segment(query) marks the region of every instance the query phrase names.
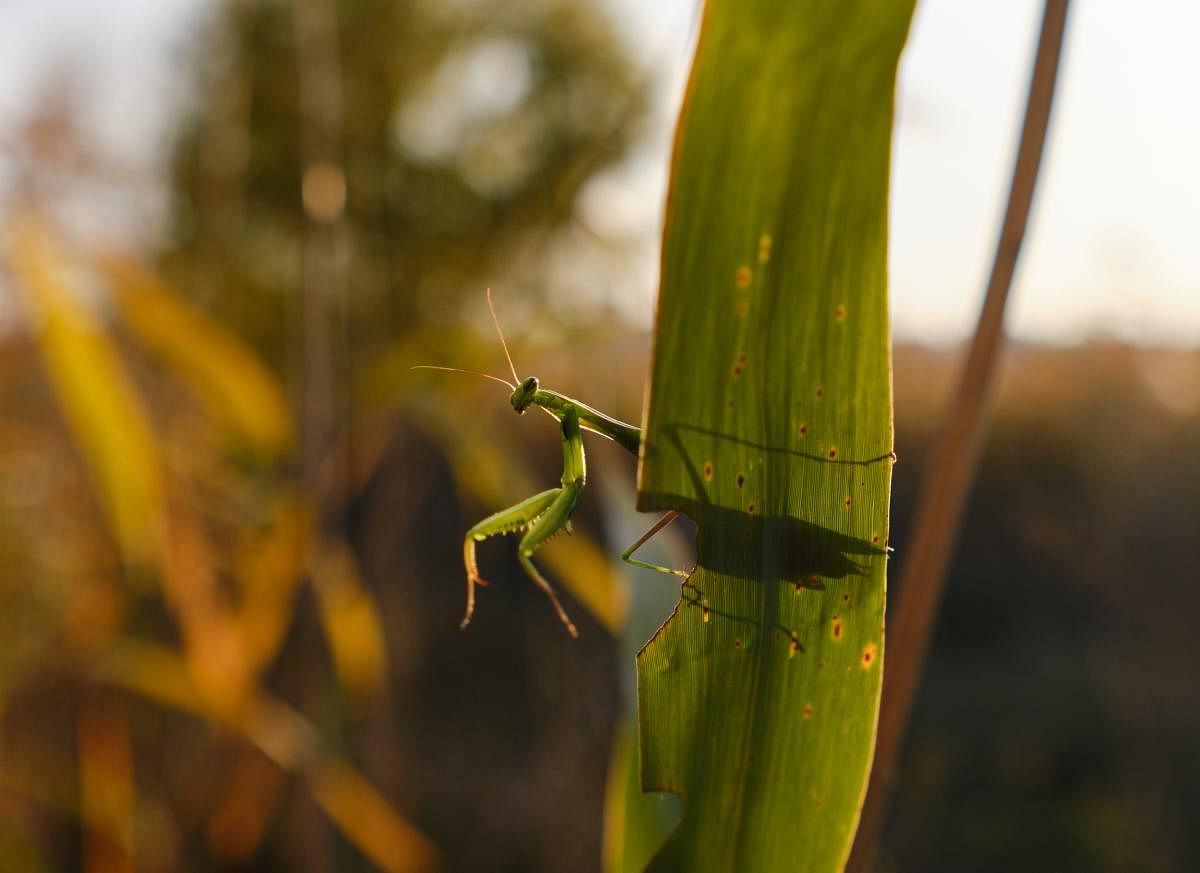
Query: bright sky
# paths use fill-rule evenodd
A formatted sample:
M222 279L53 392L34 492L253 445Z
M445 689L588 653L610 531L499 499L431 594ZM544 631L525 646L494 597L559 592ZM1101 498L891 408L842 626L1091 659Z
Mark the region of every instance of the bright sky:
M1200 52L1194 51L1200 8L1196 0L1075 0L1071 14L1065 60L1042 180L1010 310L1009 327L1021 339L1071 342L1095 336L1200 345L1200 129ZM921 0L902 66L893 175L891 268L893 318L898 338L935 341L960 339L972 328L986 276L1012 160L1041 4L1036 0ZM134 166L158 161L181 79L177 75L204 0L0 0L0 136L23 114L52 68L66 62L96 90L84 124L111 152ZM611 219L647 240L628 281L623 309L634 314L651 312L668 145L695 24L695 0L608 0L641 64L662 78L655 133L628 163L598 182L594 192Z
M1076 0L1072 7L1051 132L1035 206L1009 309L1009 328L1021 339L1072 342L1099 335L1139 341L1200 345L1200 56L1193 44L1200 27L1200 4L1192 0ZM1042 5L1038 0L920 0L901 68L894 153L890 252L893 323L898 338L931 341L960 339L974 328L1008 185ZM657 145L664 150L678 102L695 16L693 0L609 0L627 19L642 18L629 37L646 56L658 56L677 70L664 90L665 128Z
M1200 57L1193 40L1200 25L1200 5L1191 0L1128 3L1115 0L1079 0L1073 3L1050 138L1009 321L1018 336L1055 339L1109 333L1132 339L1200 344L1200 167ZM917 337L926 324L960 333L975 316L1007 187L1042 4L1028 0L922 0L902 67L893 195L891 256L897 330Z

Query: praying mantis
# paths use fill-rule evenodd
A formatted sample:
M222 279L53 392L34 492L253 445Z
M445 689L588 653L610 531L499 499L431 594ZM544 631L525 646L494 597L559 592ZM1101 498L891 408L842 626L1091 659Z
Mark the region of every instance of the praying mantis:
M519 378L487 289L487 304L513 377L513 382L488 374L431 365L418 365L412 369L429 369L472 374L504 384L512 390L508 401L519 415L534 407L540 407L560 423L563 454L563 470L560 487L546 490L487 517L469 529L464 536L463 556L467 579L466 610L459 627L466 628L475 612L475 587L489 584L479 573L476 557L476 544L493 536L514 533L522 534L517 549L518 561L535 585L545 593L561 622L572 637L578 637L578 630L564 609L553 588L533 564L531 558L538 548L560 532L571 532L571 517L586 480L586 463L581 431L587 430L612 440L637 456L641 441L641 428L613 418L577 400L541 387L536 377ZM673 511L667 513L622 554L622 559L633 565L685 578L690 573L635 560L632 553L679 515Z

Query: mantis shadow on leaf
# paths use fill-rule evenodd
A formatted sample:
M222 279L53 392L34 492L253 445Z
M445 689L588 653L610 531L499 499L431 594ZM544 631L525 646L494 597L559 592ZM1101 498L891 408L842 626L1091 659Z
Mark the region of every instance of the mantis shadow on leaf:
M804 589L825 590L824 581L866 576L873 562L885 558L888 550L881 546L792 515L757 513L713 502L707 482L683 438L684 431L762 451L765 458L784 456L782 460L792 468L797 460L805 463L865 466L893 459L891 452L869 460L832 460L821 456L766 446L691 425L669 424L660 428L669 449L677 452L686 472L687 485L678 490L692 493L644 492L639 497L640 510L673 510L687 515L697 524L697 565L715 576L760 583L764 580L776 580ZM704 595L690 579L691 597L685 592L684 602L699 606ZM648 444L642 449L648 458L662 450Z

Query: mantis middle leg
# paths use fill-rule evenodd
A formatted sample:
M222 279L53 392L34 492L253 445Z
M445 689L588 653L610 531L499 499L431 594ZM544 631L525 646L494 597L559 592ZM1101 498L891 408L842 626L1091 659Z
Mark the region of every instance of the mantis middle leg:
M622 560L632 565L679 577L686 580L691 574L687 571L670 568L641 561L633 558L633 553L651 538L678 517L679 512L673 510L666 513L647 531L621 555Z

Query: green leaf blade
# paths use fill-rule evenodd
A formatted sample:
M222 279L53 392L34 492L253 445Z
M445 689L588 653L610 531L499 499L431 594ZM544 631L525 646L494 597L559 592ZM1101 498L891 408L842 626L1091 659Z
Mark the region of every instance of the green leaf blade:
M887 183L895 72L913 4L714 2L708 4L676 144L647 424L639 476L639 509L682 510L698 522L698 566L674 615L639 655L639 715L644 787L684 795L684 820L651 869L722 870L835 870L845 863L869 769L880 687L891 442L891 388L886 296Z

